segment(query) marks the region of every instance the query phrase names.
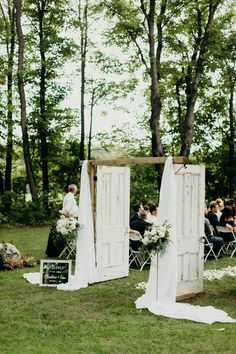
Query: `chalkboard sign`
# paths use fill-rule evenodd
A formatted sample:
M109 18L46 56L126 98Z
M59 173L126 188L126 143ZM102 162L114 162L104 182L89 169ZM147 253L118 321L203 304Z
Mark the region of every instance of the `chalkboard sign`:
M70 282L71 276L71 260L41 260L40 265L40 286L52 286L50 287L56 286L59 284L66 283Z

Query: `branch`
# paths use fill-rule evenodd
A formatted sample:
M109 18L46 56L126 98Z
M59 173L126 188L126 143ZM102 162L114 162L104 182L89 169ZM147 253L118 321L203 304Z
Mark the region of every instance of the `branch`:
M143 54L141 48L138 43L135 37L132 32L132 30L131 32L128 28L127 31L133 41L136 46L142 62L144 65L147 71L149 71L150 70L147 64Z
M160 61L163 44L163 28L162 26L164 18L164 15L166 11L167 4L167 0L164 0L161 5L161 7L157 22L157 40L156 59L158 71L158 75L160 79Z
M144 2L143 0L140 0L141 4L140 7L148 23L149 19L149 14L148 16L147 11L145 7Z
M210 4L209 7L209 14L207 24L206 24L204 33L203 38L200 45L199 55L197 60L195 76L195 84L196 86L199 84L201 73L202 75L203 69L203 65L208 42L210 33L210 28L211 28L214 16L215 13L220 3L220 0L218 0L213 6L211 2Z
M150 70L147 64L143 54L141 48L138 43L137 40L132 31L129 30L129 28L126 28L127 31L130 37L136 46L142 62L144 65L147 71L149 71ZM118 18L122 19L122 17L118 12L117 14Z

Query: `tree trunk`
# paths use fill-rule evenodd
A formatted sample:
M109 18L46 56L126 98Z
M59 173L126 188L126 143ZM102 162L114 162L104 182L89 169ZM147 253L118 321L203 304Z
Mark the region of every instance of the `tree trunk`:
M229 145L229 168L228 177L229 195L230 197L234 197L234 185L236 169L235 152L235 129L234 108L234 90L235 86L233 82L232 82L230 87L229 108L229 115L230 129L228 145Z
M155 23L155 1L150 0L150 10L148 15L148 26L149 34L148 32L149 42L149 54L150 66L151 88L151 110L150 125L152 136L152 155L155 157L163 156L163 150L161 141L160 130L160 117L162 105L161 100L159 84L160 72L160 60L162 48L162 43L163 39L162 32L162 16L164 15L166 7L166 1L163 2L157 25L158 33L158 46L155 52L155 33L154 29Z
M86 1L83 14L83 19L80 18L81 34L81 87L81 128L80 149L80 160L84 160L85 158L85 105L84 101L85 95L85 80L86 76L85 72L86 66L87 42L87 28L88 24L87 13L88 6ZM80 6L79 4L81 11L81 3Z
M2 172L0 170L0 194L1 196L4 192L4 185Z
M10 25L10 39L9 37L9 33L6 33L6 41L8 61L7 85L7 136L6 157L5 181L5 191L11 191L12 166L13 152L13 93L13 70L14 60L15 38L15 9L13 5L11 9L9 4L8 12ZM9 208L11 204L11 200L9 200Z
M184 129L183 125L182 108L182 104L181 99L180 90L183 80L183 78L179 78L181 79L177 79L175 84L176 92L177 103L178 107L177 106L178 118L178 125L180 137L181 137L181 142L183 139L183 133Z
M24 71L24 38L22 30L21 22L22 4L22 0L14 0L16 11L16 28L18 39L19 44L18 55L18 67L17 74L19 94L20 98L21 118L22 137L23 143L23 150L27 177L33 201L38 199L37 189L33 172L30 152L29 145L29 141L27 127L26 102L23 73Z
M164 155L161 141L160 126L160 118L162 105L160 91L159 83L160 75L160 62L163 43L162 23L164 14L165 14L167 0L162 1L160 13L157 22L157 47L155 51L155 41L156 41L154 28L155 24L155 7L156 1L150 0L150 9L148 14L145 12L147 20L148 26L149 52L150 67L151 89L151 110L150 125L152 137L152 156L159 157ZM163 165L159 164L156 167L158 174L158 185L160 189L160 187L163 171Z
M215 12L221 0L217 0L214 4L210 3L209 8L208 20L202 37L201 18L201 14L199 9L197 9L199 22L198 35L196 39L194 53L193 53L191 62L188 68L188 74L186 78L186 86L187 106L185 118L185 124L184 128L182 144L180 152L180 156L189 156L193 138L194 134L194 110L197 98L198 91L200 82L204 68L205 60L205 55L207 48L208 43ZM195 73L196 74L192 75L192 68L195 67ZM200 49L198 54L198 48Z
M40 68L40 94L39 92L40 100L40 115L38 125L38 129L40 142L40 146L41 166L42 172L43 190L44 198L43 200L46 211L48 208L48 196L49 190L48 167L48 153L47 132L47 128L46 105L46 61L45 50L44 31L43 27L45 10L45 0L41 0L38 4L39 26L39 41L41 65Z

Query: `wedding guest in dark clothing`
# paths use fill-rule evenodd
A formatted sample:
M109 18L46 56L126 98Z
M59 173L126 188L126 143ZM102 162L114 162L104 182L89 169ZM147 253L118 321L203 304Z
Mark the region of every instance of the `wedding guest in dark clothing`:
M217 256L224 242L223 238L218 236L215 236L214 234L214 230L208 219L205 216L204 221L204 232L209 241L209 242L213 244L213 251L214 251Z
M219 206L215 201L211 201L209 207L210 209L206 215L207 218L212 226L213 226L215 234L216 236L218 233L216 227L218 224L219 226L219 222L218 218L217 213L219 210Z
M229 228L229 232L220 232L219 235L221 237L225 240L223 241L229 242L234 240L234 235L233 237L232 230L235 234L236 232L236 225L234 221L233 208L230 206L225 206L225 207L222 211L222 216L221 214L220 222L225 224L226 227Z
M143 236L145 231L150 224L146 222L147 218L147 212L145 210L141 210L139 214L139 218L130 223L130 228L133 230L135 230L139 231L140 235Z
M133 230L137 231L142 236L143 236L145 231L150 224L146 222L147 217L147 213L145 210L141 210L139 213L139 218L130 223L130 232L133 232ZM130 240L131 246L133 250L137 250L142 244L142 242L140 241L136 241Z
M131 223L138 219L139 219L139 213L142 209L143 211L143 206L141 202L137 202L133 207L134 214L130 217L130 226L131 224Z

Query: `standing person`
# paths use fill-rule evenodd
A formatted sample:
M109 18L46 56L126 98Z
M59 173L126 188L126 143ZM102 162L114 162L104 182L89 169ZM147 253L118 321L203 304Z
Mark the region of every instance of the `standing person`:
M68 192L65 196L63 200L63 205L62 210L58 211L61 215L65 215L71 217L77 217L79 216L77 203L76 204L75 196L78 190L76 184L72 184L68 186ZM63 250L65 246L65 243L61 241L56 243L55 238L56 228L56 224L52 226L52 227L49 234L48 241L45 253L50 257L56 257L60 255L60 254Z
M78 206L75 199L75 195L77 194L78 189L76 185L74 184L72 184L68 186L68 192L64 198L63 201L63 205L62 209L61 214L65 214L74 217L78 217Z

